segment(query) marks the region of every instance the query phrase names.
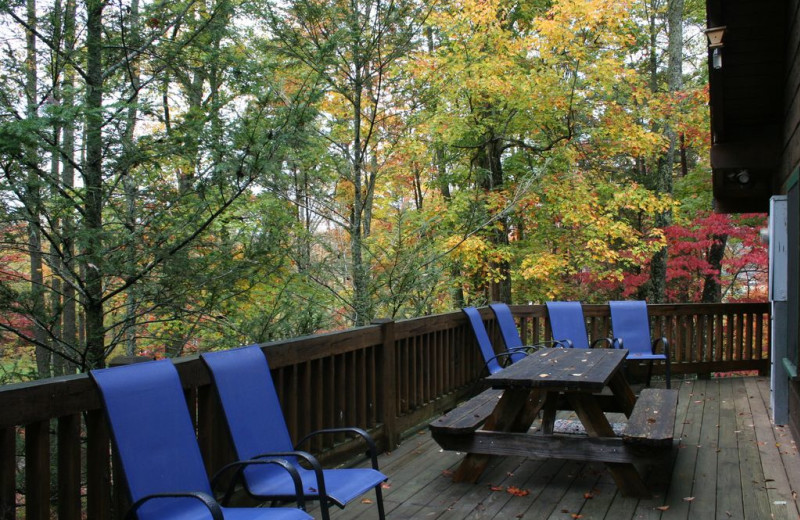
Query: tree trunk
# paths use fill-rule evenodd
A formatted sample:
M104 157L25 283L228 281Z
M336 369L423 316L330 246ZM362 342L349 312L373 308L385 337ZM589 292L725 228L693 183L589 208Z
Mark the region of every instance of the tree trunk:
M504 181L500 144L498 140L491 137L487 139L487 144L479 150L476 165L484 171L482 190L490 191L502 188ZM491 269L500 273L500 281L493 279L489 281L488 292L489 301L496 301L511 303L511 275L509 262L505 260L492 262ZM498 249L505 249L509 246L508 231L508 218L504 216L499 219L498 225L490 225L489 237L494 247Z
M352 151L353 157L350 174L353 185L353 191L352 208L350 218L350 225L352 276L354 322L356 326L365 325L370 322L368 286L367 273L363 257L364 241L364 224L362 219L364 214L363 179L363 157L361 133L361 105L360 68L356 65L357 72L353 111L354 120L353 124L354 130Z
M51 376L51 352L48 346L48 338L41 324L45 318L46 296L43 273L43 256L41 238L41 180L38 175L39 153L38 147L32 145L26 150L29 167L25 203L28 216L28 235L30 278L32 303L33 329L34 339L36 343L35 352L38 376L44 378ZM30 28L26 35L26 84L25 88L28 120L34 120L38 117L37 112L38 103L37 94L38 81L35 31L37 27L36 0L27 0L27 22Z
M126 204L126 216L129 242L127 256L127 270L130 275L134 274L137 268L136 261L137 254L135 244L137 233L137 200L138 188L130 171L133 166L128 158L134 156L135 150L134 134L138 112L137 103L140 79L138 60L134 60L129 66L132 93L131 102L128 107L122 145L125 165L123 167L123 187ZM134 356L136 352L137 340L137 304L136 291L132 288L126 292L125 315L125 356ZM130 7L130 40L128 46L131 50L139 48L139 0L132 0Z
M668 68L667 73L668 89L670 93L678 92L682 87L683 33L683 20L684 0L668 0ZM654 189L658 195L671 196L673 192L673 172L677 154L677 137L674 125L669 122L663 130L669 142L668 149L664 156L658 160ZM651 262L649 300L655 303L665 301L668 252L665 247L654 255ZM655 223L657 227L663 228L671 224L672 216L669 210L657 216Z
M721 302L722 296L722 287L719 280L719 274L722 268L722 261L724 257L728 235L713 235L714 241L707 254L707 260L711 269L715 271L718 275L707 274L704 279L704 283L701 302L705 303L717 303Z
M61 373L73 373L77 367L66 360L75 358L74 353L78 351L78 320L74 271L76 267L74 261L75 252L74 239L75 224L71 216L65 216L61 223L61 246L63 261L61 266L63 282L61 316L60 356L56 356L58 369ZM61 181L65 189L70 190L75 186L74 174L75 121L67 121L63 128L63 137L61 147ZM75 45L75 20L77 7L76 0L67 0L64 16L64 46L66 54L71 55ZM66 111L70 111L75 103L73 87L75 72L71 65L66 64L63 74L62 103Z
M84 179L86 195L83 226L83 252L85 277L86 358L84 362L84 369L103 367L105 362L105 344L103 286L103 242L102 238L103 224L102 214L103 204L103 165L102 161L103 143L102 130L103 126L102 103L103 99L102 40L102 28L103 0L87 0L86 49L87 47L86 98L86 163L84 169Z

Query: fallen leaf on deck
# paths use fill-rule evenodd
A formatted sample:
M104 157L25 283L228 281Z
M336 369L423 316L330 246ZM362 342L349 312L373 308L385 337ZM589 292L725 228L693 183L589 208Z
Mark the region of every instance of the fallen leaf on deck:
M684 497L683 500L689 502L693 501L696 498L694 497Z
M367 498L362 498L361 501L361 503L366 504L372 504L373 502L371 499Z
M451 470L442 470L442 476L447 477L452 477L453 475L453 471Z
M530 492L527 490L521 489L514 486L510 486L507 488L507 492L512 495L521 497L529 495Z
M654 509L656 509L661 511L665 511L669 510L670 505L666 505L662 506L659 506Z
M490 485L489 487L491 491L497 492L505 490L503 486L498 486Z
M391 488L391 484L387 482L383 482L382 484L381 482L381 488L384 489L389 489Z
M571 513L571 518L575 519L579 519L583 518L583 515L575 513L573 513L572 515Z
M590 499L594 498L594 495L592 493L588 492L587 492L583 494L584 499Z

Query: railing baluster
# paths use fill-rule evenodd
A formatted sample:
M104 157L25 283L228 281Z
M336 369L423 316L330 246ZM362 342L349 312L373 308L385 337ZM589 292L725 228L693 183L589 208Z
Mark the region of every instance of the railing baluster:
M50 420L44 420L25 425L25 452L26 520L49 520L50 514Z
M77 413L58 418L57 443L58 449L57 460L58 488L57 503L58 519L63 520L79 520L81 516L81 417Z
M0 428L0 520L16 520L16 470L17 466L16 461L16 428L12 427Z
M110 464L109 447L110 442L108 428L102 411L96 410L86 413L87 449L87 517L93 520L106 520L110 518L111 504Z

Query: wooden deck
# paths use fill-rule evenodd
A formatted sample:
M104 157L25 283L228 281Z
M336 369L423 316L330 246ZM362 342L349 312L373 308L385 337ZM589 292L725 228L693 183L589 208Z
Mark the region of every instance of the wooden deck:
M782 519L800 519L794 490L800 489L800 459L788 427L772 426L769 419L769 380L762 377L674 381L680 392L675 436L681 435L669 465L644 470L655 497L648 499L622 498L604 466L590 463L510 457L494 459L478 484L452 483L449 475L464 455L440 450L426 429L405 440L394 453L381 455L381 469L391 477L384 491L388 519L411 519L614 519ZM367 503L351 503L345 510L331 509L336 520L377 518L375 505Z

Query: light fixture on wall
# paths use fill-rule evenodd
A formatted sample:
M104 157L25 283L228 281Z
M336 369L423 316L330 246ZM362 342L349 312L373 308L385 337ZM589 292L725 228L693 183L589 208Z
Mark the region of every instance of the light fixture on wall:
M725 174L728 186L735 186L743 188L751 185L753 178L749 169L745 168L740 168L727 171Z
M709 47L712 51L712 67L715 69L722 69L722 57L723 37L726 27L727 26L720 26L706 29L705 32L709 41Z

